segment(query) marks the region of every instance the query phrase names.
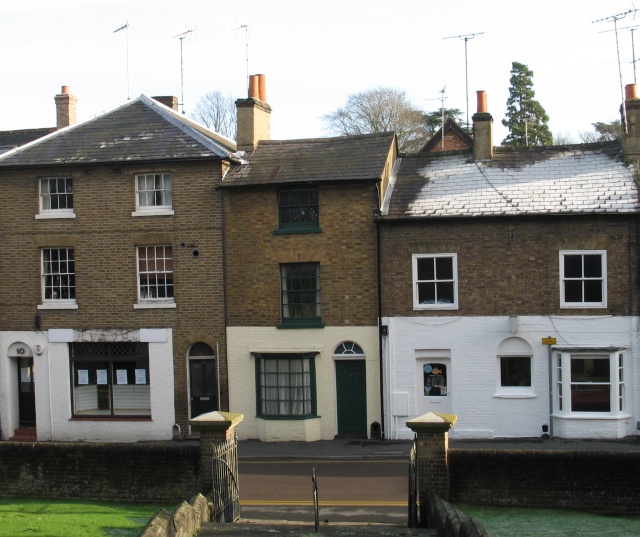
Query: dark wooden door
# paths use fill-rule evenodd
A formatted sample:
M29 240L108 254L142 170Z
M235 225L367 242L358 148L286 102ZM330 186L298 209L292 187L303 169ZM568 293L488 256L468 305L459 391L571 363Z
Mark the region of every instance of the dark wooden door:
M219 410L217 389L216 368L215 360L209 359L189 359L190 387L191 419L199 415L216 410Z
M335 362L336 368L337 413L338 421L338 434L346 436L367 436L366 395L366 368L364 360L340 360Z
M36 411L35 398L34 375L34 364L32 356L31 357L19 358L18 371L19 393L19 426L31 426L36 424Z

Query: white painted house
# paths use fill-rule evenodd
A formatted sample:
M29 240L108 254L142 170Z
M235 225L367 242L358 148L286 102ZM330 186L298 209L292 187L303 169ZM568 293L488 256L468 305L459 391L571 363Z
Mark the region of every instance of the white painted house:
M474 117L474 153L464 151L399 157L384 201L381 219L382 357L384 368L384 426L386 439L413 438L413 432L405 425L408 420L430 411L456 414L459 418L451 438L483 439L505 437L618 438L640 434L640 342L638 338L638 229L640 209L636 157L632 153L637 127L637 99L626 100L630 134L626 139L626 153L617 142L564 147L513 150L492 147L491 116L482 108Z

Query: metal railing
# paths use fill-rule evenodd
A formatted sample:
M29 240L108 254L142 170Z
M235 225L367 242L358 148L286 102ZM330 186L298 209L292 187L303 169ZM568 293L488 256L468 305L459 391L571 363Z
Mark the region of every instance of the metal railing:
M213 485L212 492L212 500L214 512L212 519L216 522L232 523L238 520L240 515L238 476L237 437L226 441L212 444L213 452L211 461L212 481Z

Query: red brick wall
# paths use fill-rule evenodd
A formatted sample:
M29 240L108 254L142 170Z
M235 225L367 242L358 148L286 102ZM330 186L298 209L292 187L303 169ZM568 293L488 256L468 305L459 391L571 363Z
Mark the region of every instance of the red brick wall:
M423 316L446 315L499 315L592 314L637 315L636 269L638 248L635 216L595 216L541 217L523 218L487 218L445 219L408 223L385 224L381 225L381 267L383 295L383 315L412 315ZM560 309L559 286L559 250L606 250L608 270L608 308L594 310ZM457 253L459 310L413 310L412 285L412 253Z

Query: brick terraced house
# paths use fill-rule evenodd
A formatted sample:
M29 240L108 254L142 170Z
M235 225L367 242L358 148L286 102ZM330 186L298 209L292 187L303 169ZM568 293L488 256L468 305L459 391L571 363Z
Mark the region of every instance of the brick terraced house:
M2 438L30 438L40 440L109 440L128 441L169 439L179 431L188 435L188 418L213 409L228 408L222 246L222 202L216 187L228 168L240 162L232 142L196 124L156 100L141 96L83 123L75 123L75 101L63 87L59 107L67 105L66 126L0 155L0 183L4 192L0 202L0 281L4 290L0 297L0 418Z
M624 154L618 142L587 145L516 150L492 147L491 116L486 110L486 95L479 91L479 110L474 116L473 153L462 151L400 157L386 193L380 221L385 431L388 439L413 437L405 421L430 411L457 414L458 421L451 438L533 437L547 435L565 438L618 438L637 434L640 426L640 342L638 338L638 237L640 205L637 183L637 163L639 143L640 99L626 100L628 128Z
M229 171L220 184L224 199L228 359L231 409L246 416L237 429L240 438L256 438L264 441L333 439L336 434L362 436L380 433L381 407L378 320L377 253L374 215L380 206L380 192L391 173L396 154L396 142L394 133L333 138L277 141L249 134L258 130L245 125L245 116L266 126L270 108L257 96L238 101L238 149L246 149L246 163Z

